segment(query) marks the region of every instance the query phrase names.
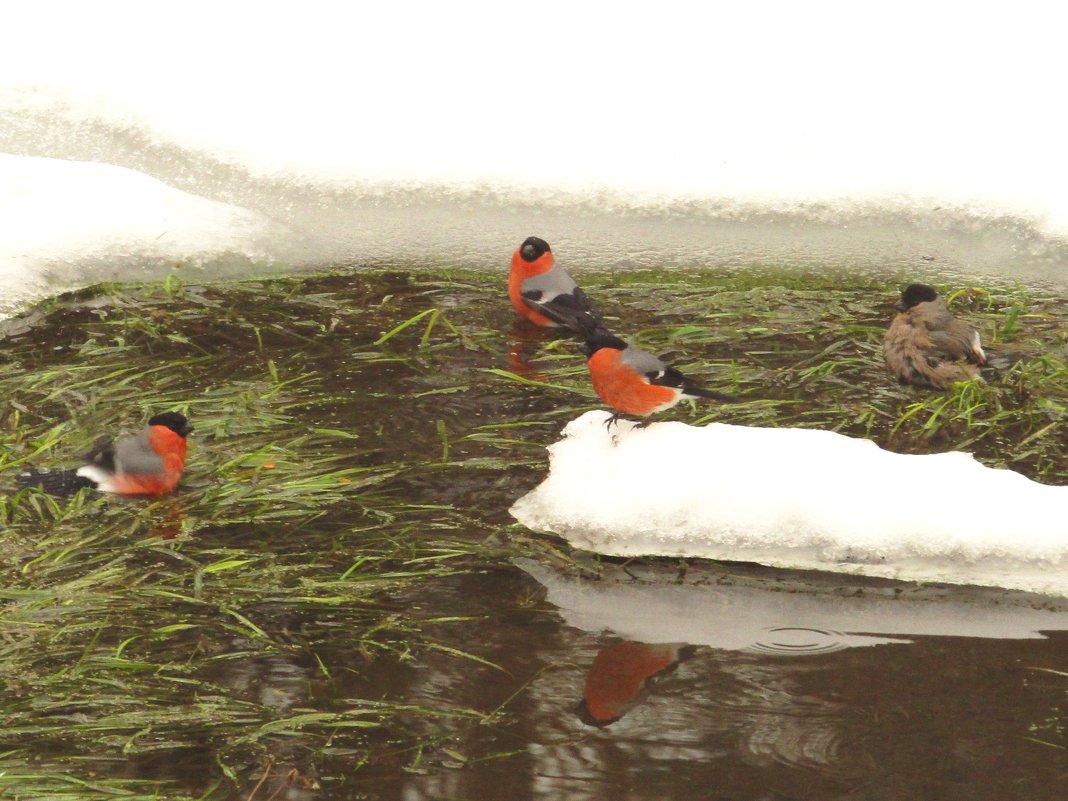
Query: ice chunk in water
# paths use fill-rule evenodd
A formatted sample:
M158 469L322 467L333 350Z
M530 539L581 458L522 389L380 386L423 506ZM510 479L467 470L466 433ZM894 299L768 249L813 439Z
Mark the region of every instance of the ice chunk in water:
M610 432L605 428L608 412L591 411L568 424L561 440L550 446L550 476L511 507L512 516L532 529L557 533L578 547L611 555L661 555L699 557L951 583L982 584L1061 594L1068 593L1068 487L1042 485L1012 471L987 468L963 452L911 456L889 452L868 441L821 430L760 428L716 423L701 428L669 421L642 428L623 420Z

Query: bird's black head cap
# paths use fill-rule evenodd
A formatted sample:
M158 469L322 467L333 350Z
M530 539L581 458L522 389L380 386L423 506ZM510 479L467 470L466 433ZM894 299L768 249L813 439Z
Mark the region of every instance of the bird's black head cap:
M551 251L549 244L545 240L532 236L525 239L520 248L520 254L523 259L528 262L533 262L546 253Z
M611 348L621 350L627 349L628 345L624 340L606 331L597 331L587 335L585 343L579 348L588 358L592 356L598 351L604 348Z
M581 722L589 726L600 728L606 727L619 720L621 716L618 716L606 719L601 719L594 716L589 709L588 705L585 698L579 700L575 708L575 711Z
M148 426L163 426L173 431L181 437L186 437L194 430L186 418L182 414L175 412L166 412L154 416L148 422Z
M901 297L895 306L899 311L904 311L914 307L920 303L934 301L938 296L936 290L931 286L924 284L915 283L910 285L902 292Z

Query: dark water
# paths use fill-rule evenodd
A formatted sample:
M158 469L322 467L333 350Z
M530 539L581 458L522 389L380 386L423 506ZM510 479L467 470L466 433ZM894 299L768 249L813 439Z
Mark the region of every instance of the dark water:
M501 710L490 722L435 721L414 715L399 741L383 743L375 765L356 770L356 755L327 756L319 778L331 797L427 799L453 798L936 799L1060 799L1068 782L1059 722L1065 696L1064 678L1041 669L1061 670L1068 659L1068 633L1027 640L918 636L898 644L811 651L794 647L806 637L769 630L760 646L742 650L625 640L612 631L587 631L567 625L530 580L515 570L446 581L421 591L412 606L441 614L476 615L480 622L476 636L468 624L437 632L440 639L495 663L499 670L439 655L406 665L381 665L332 684L331 693L344 698L380 695L423 708ZM273 692L301 703L313 667L278 662L249 665L225 678L242 692ZM578 707L591 686L612 701L613 723L595 719ZM342 648L320 655L332 664L360 663L360 658ZM412 751L408 737L433 743L421 751ZM809 640L829 645L835 637L819 631ZM769 570L765 577L788 582Z
M310 755L299 739L274 745L267 787L285 787L283 798L315 798L320 792L327 798L450 799L508 798L653 799L1061 799L1068 786L1063 750L1064 676L1042 670L1062 670L1068 661L1068 634L1062 631L1031 639L910 636L897 643L848 648L833 632L804 628L784 631L791 621L788 613L748 649L627 640L614 631L592 631L570 626L523 571L500 569L438 582L403 600L412 612L476 617L477 633L468 622L435 628L435 639L493 662L497 669L439 654L422 654L416 661L371 663L343 642L316 650L318 658L335 667L333 680L323 681L314 663L300 654L230 662L211 679L238 694L285 710L328 709L378 696L425 710L469 709L496 713L486 720L437 719L415 712L387 736L369 739L375 757L366 765L358 748L328 746ZM790 586L789 574L750 567L748 575ZM207 754L197 754L178 772L188 781ZM170 776L176 767L171 757L155 767ZM584 696L603 703L588 703L602 718L582 709ZM1065 626L1065 613L1050 618Z
M255 323L274 359L323 376L322 401L300 413L302 425L351 427L361 439L332 446L352 462L407 466L387 487L395 497L428 506L388 523L366 519L355 507L334 506L295 531L279 524L214 525L197 503L234 442L206 427L188 476L185 516L206 518L182 552L193 560L221 549L243 549L298 574L248 596L239 609L265 630L273 646L208 623L218 610L197 611L203 618L192 675L224 696L248 705L252 722L391 705L408 706L380 727L313 737L296 730L260 741L268 750L252 765L242 761L241 727L225 740L206 732L182 746L124 756L121 744L78 756L103 774L173 781L190 793L246 798L431 799L813 799L1061 799L1068 797L1067 718L1068 606L1063 600L963 588L931 588L747 566L673 562L599 562L511 523L505 510L544 475L544 450L564 423L594 403L584 390L583 366L570 347L515 328L497 284L343 276L272 288L269 299L205 289L200 295ZM904 405L915 397L884 380L872 346L889 303L872 283L835 296L833 288L784 288L748 297L736 322L715 326L706 340L671 345L691 355L729 352L746 381L771 387L767 364L783 364L772 394L800 402L799 419L865 433L850 407L826 402L828 392ZM367 531L380 529L383 537L411 543L412 556L435 544L466 543L454 573L385 585L372 601L328 605L307 602L303 578L338 574L369 548ZM823 350L827 324L805 310L813 301L859 324L849 351L864 381L832 381L815 388L791 380L788 361ZM229 328L174 300L160 304L159 315L195 345L230 353L216 368L240 377L253 347ZM391 341L397 361L360 357L385 330L432 304L471 338L467 343L419 349L420 325ZM671 303L694 291L683 285L650 300L642 287L605 292L608 314L628 313L635 327L683 324L688 311ZM330 299L331 309L303 328L272 323L287 294ZM870 435L915 451L945 446L897 431L885 420ZM738 327L766 305L775 311L773 334L738 338ZM508 367L546 376L557 389L524 385L484 372ZM52 342L94 329L90 310L47 331ZM367 619L382 613L391 632L380 650L368 645ZM975 445L995 464L1013 449L1008 436ZM180 355L185 342L159 339L150 346L155 360ZM42 745L35 759L70 756ZM189 640L169 656L190 661ZM233 764L236 784L224 778L223 765ZM431 342L452 341L441 326Z

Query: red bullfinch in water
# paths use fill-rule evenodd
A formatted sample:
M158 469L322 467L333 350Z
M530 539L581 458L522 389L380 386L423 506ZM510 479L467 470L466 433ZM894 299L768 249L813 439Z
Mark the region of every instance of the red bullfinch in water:
M566 271L555 264L554 257L547 242L537 237L528 237L512 256L509 280L509 296L512 304L518 313L539 327L564 327L585 337L598 332L607 333L607 329L586 295Z
M583 350L588 358L587 366L596 392L616 413L607 423L614 422L621 413L644 417L671 408L683 398L707 398L727 402L737 402L735 397L702 388L650 353L629 345L621 339L609 334L598 334L587 338Z
M40 486L44 491L54 495L68 495L83 487L92 487L104 492L116 493L125 496L159 496L172 492L183 473L187 449L187 436L194 430L184 416L174 411L153 416L141 433L116 440L99 442L87 456L88 463L76 470L50 470L32 469L17 476L17 482L23 486Z
M978 332L971 326L956 319L948 310L945 303L931 286L914 283L905 289L895 307L898 311L884 337L883 346L884 358L889 371L900 383L945 390L955 382L980 378L980 367L986 364L987 358L981 346Z
M603 649L597 654L587 676L583 696L577 710L581 720L588 725L605 727L620 719L638 700L640 692L653 677L675 668L681 661L692 656L695 650L692 646L673 644L650 645L638 642L625 641Z

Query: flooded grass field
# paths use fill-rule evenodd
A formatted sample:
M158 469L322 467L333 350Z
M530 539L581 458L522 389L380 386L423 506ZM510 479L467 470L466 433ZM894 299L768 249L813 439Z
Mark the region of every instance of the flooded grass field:
M524 564L551 565L578 583L621 568L514 525L507 508L545 476L546 447L577 414L599 406L574 340L550 338L519 323L505 298L503 276L457 271L339 274L212 285L100 286L57 299L0 326L0 600L0 792L15 798L692 799L1062 799L1068 795L1068 633L1026 638L916 635L876 644L774 626L747 648L694 642L644 643L568 622ZM578 277L617 330L711 387L743 397L736 405L682 404L661 418L834 429L902 452L973 451L982 462L1053 484L1068 483L1066 309L1057 294L1032 287L938 283L956 312L975 324L1005 366L988 381L937 394L899 387L884 373L880 341L902 281L790 271L636 271ZM13 485L22 466L71 466L101 434L137 429L152 411L185 412L196 428L180 492L156 501L124 501L85 492L61 501ZM914 585L731 565L649 560L610 580L656 588L701 576L729 595L739 586L803 598L815 580L850 610L848 598L914 592ZM1063 601L947 588L927 608L1035 609L1063 621Z

